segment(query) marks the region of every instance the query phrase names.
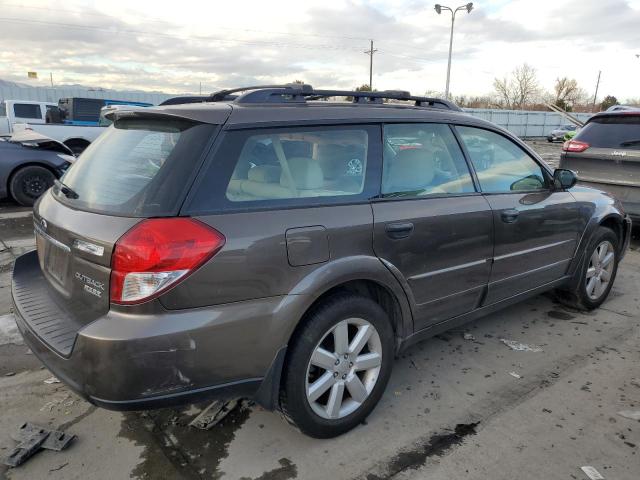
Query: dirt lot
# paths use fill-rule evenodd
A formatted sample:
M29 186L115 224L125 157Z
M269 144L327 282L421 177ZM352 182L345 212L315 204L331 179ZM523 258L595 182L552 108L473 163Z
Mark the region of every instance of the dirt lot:
M416 345L398 359L383 400L364 425L335 440L321 441L304 437L275 414L243 402L208 432L188 425L207 404L142 413L117 413L95 408L68 391L64 385L43 383L50 375L27 350L10 326L9 271L14 257L33 247L29 210L0 204L0 456L5 456L16 443L9 436L22 422L29 421L71 432L79 438L64 452L42 451L18 469L0 468L0 474L10 479L34 479L207 478L276 480L329 478L336 479L588 479L579 467L592 465L607 479L636 480L640 477L640 423L618 414L624 410L640 411L640 239L636 238L621 267L612 295L603 308L586 315L561 307L546 294ZM560 145L532 142L550 164L557 159ZM542 347L543 352L513 351L500 341L504 338Z

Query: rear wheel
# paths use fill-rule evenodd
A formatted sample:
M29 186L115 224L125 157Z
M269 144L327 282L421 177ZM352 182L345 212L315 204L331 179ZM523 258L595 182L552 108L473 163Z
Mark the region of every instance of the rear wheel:
M584 310L592 310L599 307L607 298L613 285L617 273L618 263L619 241L618 237L611 229L604 227L599 227L592 239L586 252L586 258L581 267L580 282L573 289L560 292L560 299L566 304L572 307Z
M361 423L374 408L383 393L391 372L393 359L393 331L388 316L380 306L368 298L345 294L329 298L310 313L290 348L285 369L281 394L281 408L286 417L304 433L317 438L331 438L344 433Z
M37 198L38 198L49 188L54 184L55 177L51 171L43 167L34 165L24 167L20 169L12 175L9 186L9 190L13 198L20 204L24 206L32 206Z

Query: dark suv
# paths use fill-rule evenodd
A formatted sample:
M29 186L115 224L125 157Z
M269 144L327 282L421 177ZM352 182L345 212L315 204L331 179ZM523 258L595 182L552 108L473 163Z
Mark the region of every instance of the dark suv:
M629 240L630 222L615 199L590 188L574 187L575 175L568 170L551 171L528 146L506 131L465 114L448 101L412 96L404 92L347 92L314 90L307 85L249 89L235 98L231 90L212 95L210 102L116 112L114 124L84 152L59 183L43 196L34 209L37 250L16 260L12 287L17 323L29 346L54 374L92 403L111 409L140 409L189 402L209 396L251 395L264 407L279 410L309 436L332 437L353 428L370 413L382 395L396 354L414 342L549 289L560 289L563 300L583 309L597 308L608 295ZM340 96L352 97L352 102L325 101Z
M559 167L575 170L578 176L580 183L598 188L611 193L618 198L634 221L640 220L640 109L623 111L609 111L597 114L589 119L577 136L564 144Z

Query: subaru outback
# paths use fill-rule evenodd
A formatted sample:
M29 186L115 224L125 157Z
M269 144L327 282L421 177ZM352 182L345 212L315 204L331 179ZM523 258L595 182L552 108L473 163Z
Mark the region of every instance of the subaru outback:
M314 437L332 437L350 430L370 414L383 394L396 355L415 342L550 289L556 289L563 301L582 309L595 309L607 298L629 241L631 223L617 200L596 190L577 186L574 172L551 169L516 136L492 124L467 115L447 100L411 96L408 92L353 92L317 90L307 85L229 90L212 95L208 102L115 112L113 124L34 206L37 250L17 258L11 285L18 327L31 349L56 376L93 404L115 410L145 409L223 396L251 396L267 409L279 410L304 433Z

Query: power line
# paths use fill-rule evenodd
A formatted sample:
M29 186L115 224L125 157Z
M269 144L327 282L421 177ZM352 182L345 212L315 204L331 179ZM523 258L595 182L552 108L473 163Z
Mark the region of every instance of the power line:
M239 28L233 28L216 25L211 25L219 30L242 32L247 32L265 34L281 35L301 37L312 37L354 40L361 41L370 39L366 37L345 36L339 35L332 35L308 33L298 33ZM38 6L10 4L2 4L5 7L40 10L59 13L71 13L75 14L86 15L103 18L108 18L114 20L120 20L116 17L100 12L88 12L77 10L53 8ZM145 23L160 23L165 24L170 23L165 20L155 17L145 17Z
M92 25L82 25L58 22L39 20L4 17L0 17L0 22L43 25L77 29L89 31L100 31L111 34L127 34L186 40L214 41L224 43L251 45L260 45L276 47L285 47L309 49L330 49L342 51L346 49L356 52L360 50L355 47L345 47L344 45L328 44L309 44L289 43L272 41L252 40L246 40L198 35L180 35L146 31L142 30L114 28L96 26Z

